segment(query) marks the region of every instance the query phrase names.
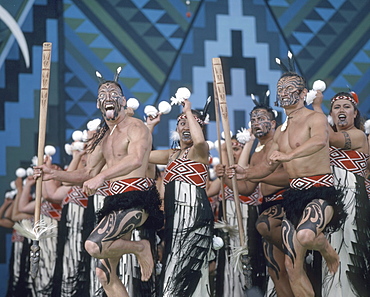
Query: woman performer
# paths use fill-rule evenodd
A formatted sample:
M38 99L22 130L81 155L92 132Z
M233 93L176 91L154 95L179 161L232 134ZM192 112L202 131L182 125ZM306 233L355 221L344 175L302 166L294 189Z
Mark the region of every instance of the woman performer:
M212 245L213 225L213 213L205 190L206 186L209 149L202 130L204 123L203 116L197 112L191 109L191 104L188 99L183 101L183 112L177 119L177 131L179 135L180 149L171 149L151 152L150 163L161 164L168 164L166 170L164 178L165 190L164 206L165 212L165 249L163 259L162 281L161 285L160 296L187 296L211 296L209 281L208 264ZM155 125L159 123L160 116L153 118L148 118L147 123L149 128L152 132Z
M369 245L370 227L370 206L365 186L366 168L369 157L369 146L363 127L359 111L357 107L359 97L353 92L342 92L335 95L331 100L331 106L330 113L333 123L329 138L330 146L330 160L335 180L335 186L345 191L344 199L345 209L348 215L344 224L340 230L332 234L330 238L331 245L336 249L340 258L340 266L338 272L334 275L324 272L323 289L323 297L332 296L338 297L345 296L368 296L370 289L370 249ZM314 110L321 111L322 95L319 91L313 104Z

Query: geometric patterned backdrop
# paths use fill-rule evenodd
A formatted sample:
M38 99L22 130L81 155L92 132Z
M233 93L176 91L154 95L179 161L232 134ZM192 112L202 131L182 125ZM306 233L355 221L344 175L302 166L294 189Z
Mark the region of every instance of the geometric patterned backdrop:
M38 115L40 88L42 43L48 41L53 43L46 144L53 144L58 150L53 160L63 164L69 160L64 151L64 144L71 141L72 131L85 129L87 121L101 116L96 107L97 80L94 73L97 69L107 78L112 78L117 66L123 67L120 78L126 98L135 97L141 102L135 116L143 119L143 108L149 104L156 105L163 100L168 100L180 86L187 86L192 92L191 100L194 108L203 108L206 98L212 94L212 57L221 57L226 86L230 126L233 131L246 126L249 120L248 110L252 109L251 92L261 98L267 90L271 91L270 105L274 103L276 83L281 73L275 62L275 56L285 59L288 49L294 53L298 71L307 78L309 89L315 79L323 79L328 86L324 94L326 104L332 95L349 87L358 93L360 100L359 108L364 118L370 118L370 27L369 0L193 0L188 7L185 0L20 0L16 1L0 0L0 111L0 188L3 194L7 189L17 167L28 167L37 150ZM154 145L158 148L167 148L169 144L169 132L174 129L176 116L180 110L176 107L169 114L162 117L162 121L154 133ZM25 50L14 33L14 28L10 28L3 10L7 11L18 24L24 36L29 56L29 64L27 68ZM208 140L216 141L215 124L212 120L207 129ZM6 261L6 253L0 252L0 265ZM0 250L4 251L7 240L0 240ZM9 232L0 228L0 239Z

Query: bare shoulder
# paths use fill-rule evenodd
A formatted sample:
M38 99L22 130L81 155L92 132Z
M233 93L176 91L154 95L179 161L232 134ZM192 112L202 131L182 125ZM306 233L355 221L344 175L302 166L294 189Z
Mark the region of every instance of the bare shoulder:
M149 133L150 135L148 127L146 126L144 122L136 118L130 117L127 122L128 134L131 135L141 136L145 136L146 137ZM139 133L139 135L136 134Z
M326 115L320 112L314 111L315 110L306 109L309 111L306 113L308 120L310 120L316 122L318 121L328 123Z

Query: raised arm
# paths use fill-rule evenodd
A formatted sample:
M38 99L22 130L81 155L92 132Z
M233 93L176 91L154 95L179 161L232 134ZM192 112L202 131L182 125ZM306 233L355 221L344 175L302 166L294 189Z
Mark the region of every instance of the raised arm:
M4 198L4 201L0 208L0 226L7 228L12 228L14 224L14 221L12 221L11 216L14 203L14 200L10 198Z
M35 201L30 201L31 193L32 186L35 185L36 181L31 177L33 176L27 176L26 181L19 199L18 208L20 213L21 212L29 214L33 214L35 210Z
M171 153L174 150L168 149L166 150L152 150L150 154L149 161L150 163L155 164L165 165L168 163L169 157ZM161 114L160 113L155 117L147 117L146 122L146 124L151 134L152 133L153 133L155 126L160 122L161 118Z
M17 192L15 199L14 198L12 213L11 217L13 221L19 221L25 219L31 218L34 215L30 214L27 214L19 211L19 201L23 191L23 182L22 178L18 177L15 181Z
M209 159L209 148L204 136L202 128L194 117L191 110L191 102L188 100L184 100L183 107L183 112L186 116L188 121L190 131L193 144L192 148L190 150L188 155L189 159L203 163L208 165Z

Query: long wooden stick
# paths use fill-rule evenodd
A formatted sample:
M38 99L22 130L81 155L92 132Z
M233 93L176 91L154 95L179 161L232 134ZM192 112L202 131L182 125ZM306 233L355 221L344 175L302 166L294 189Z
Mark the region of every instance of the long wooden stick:
M48 42L43 43L42 56L42 66L41 79L40 100L39 123L38 146L38 153L37 155L38 159L37 164L39 166L43 164L44 160L44 151L45 143L46 127L48 103L48 99L50 75L51 55L52 44ZM42 176L36 180L35 202L34 221L34 230L36 234L40 231L40 220L42 188ZM40 256L39 238L36 235L36 239L34 239L30 249L31 251L31 255L30 260L31 264L30 271L32 278L36 278L39 266Z
M219 102L216 87L215 77L213 78L214 84L213 82L214 92L214 96L215 114L217 129L217 136L219 155L219 159L221 164L223 164L223 160L221 150L221 136L220 125ZM224 177L220 177L221 187L221 195L222 209L223 219L227 224L228 222L227 218L226 205L225 196L224 181Z
M43 43L42 56L42 65L41 80L40 99L39 122L38 145L38 161L37 165L39 166L43 164L44 160L44 150L45 144L46 126L48 106L48 99L49 87L50 75L51 55L52 43L46 42ZM35 225L40 219L41 204L42 188L42 178L38 178L36 182L35 203L36 203L34 215Z
M223 76L222 66L220 58L213 58L212 63L213 73L216 84L216 91L219 102L223 127L224 128L225 140L228 158L229 164L233 166L234 162L232 150L231 137L229 132L230 130L228 115L226 99L226 95ZM240 205L239 192L238 190L236 176L233 176L232 181L233 191L238 224L239 236L241 246L245 246L245 239L244 230Z

